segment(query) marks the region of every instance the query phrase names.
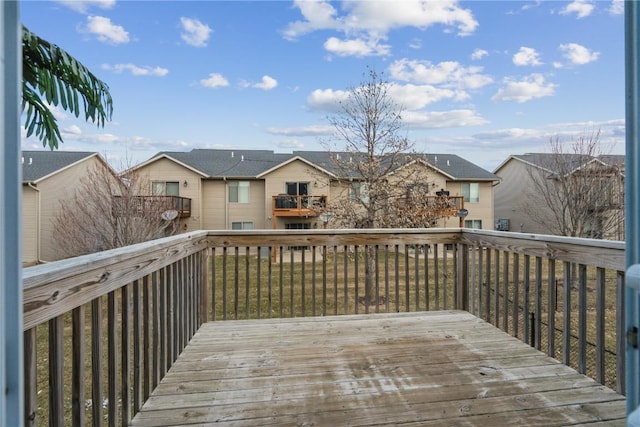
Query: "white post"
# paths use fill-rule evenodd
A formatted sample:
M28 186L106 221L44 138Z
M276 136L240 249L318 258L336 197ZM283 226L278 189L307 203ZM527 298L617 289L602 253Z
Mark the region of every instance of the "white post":
M23 355L21 258L20 187L21 175L20 154L20 110L21 66L21 27L19 19L19 1L0 1L0 73L3 77L0 83L0 131L2 135L0 142L0 218L0 302L0 401L0 426L24 426L23 369Z

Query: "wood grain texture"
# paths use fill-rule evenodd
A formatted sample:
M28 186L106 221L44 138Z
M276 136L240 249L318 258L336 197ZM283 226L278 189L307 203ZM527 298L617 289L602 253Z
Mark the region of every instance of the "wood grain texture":
M134 426L220 425L233 426L302 425L308 426L381 425L554 426L593 423L600 425L624 425L625 398L466 312L442 312L409 313L209 322L202 326L132 422Z

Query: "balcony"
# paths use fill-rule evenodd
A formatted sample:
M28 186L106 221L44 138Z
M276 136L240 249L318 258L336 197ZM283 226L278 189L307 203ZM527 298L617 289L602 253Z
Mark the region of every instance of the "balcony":
M292 195L278 195L276 196L272 196L272 211L273 217L314 217L319 215L327 205L327 196Z
M24 269L25 406L29 425L203 425L217 423L231 425L396 425L407 422L422 425L583 425L589 423L623 425L625 409L623 310L624 242L462 229L405 229L401 230L346 230L200 231ZM287 252L287 246L310 248Z
M114 196L114 210L116 216L130 215L133 213L140 215L155 215L162 216L164 219L187 218L191 216L191 199L177 196L140 196L126 197Z

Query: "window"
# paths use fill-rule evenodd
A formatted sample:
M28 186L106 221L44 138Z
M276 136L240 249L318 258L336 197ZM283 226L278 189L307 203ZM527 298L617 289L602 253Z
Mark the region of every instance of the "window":
M461 183L461 192L465 202L475 203L479 203L479 183Z
M240 221L236 222L232 222L232 230L252 230L254 229L252 221Z
M180 187L179 182L167 181L153 181L152 184L152 194L155 196L179 196L179 189Z
M482 220L476 220L470 219L472 220L465 220L464 222L464 226L465 228L478 229L482 229Z
M250 185L249 181L231 181L228 183L229 193L229 202L234 203L249 203L249 195Z
M286 182L286 195L308 195L309 193L308 189L309 189L309 182Z
M366 204L369 202L369 198L368 185L366 182L354 182L351 184L350 195L350 200L353 202L360 202Z

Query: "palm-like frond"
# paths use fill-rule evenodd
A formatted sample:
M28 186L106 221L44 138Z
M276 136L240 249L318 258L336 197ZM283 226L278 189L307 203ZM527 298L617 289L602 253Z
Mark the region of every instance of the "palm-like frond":
M23 60L23 81L22 108L26 113L25 127L28 136L35 134L42 142L44 147L48 145L51 149L57 148L62 139L57 122L48 105L60 106L78 117L84 109L85 120L93 122L100 127L104 126L105 121L110 120L113 112L112 99L107 85L99 79L82 64L61 48L39 37L23 26L22 38Z

